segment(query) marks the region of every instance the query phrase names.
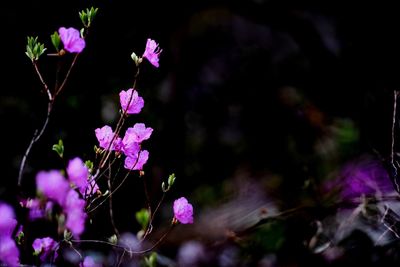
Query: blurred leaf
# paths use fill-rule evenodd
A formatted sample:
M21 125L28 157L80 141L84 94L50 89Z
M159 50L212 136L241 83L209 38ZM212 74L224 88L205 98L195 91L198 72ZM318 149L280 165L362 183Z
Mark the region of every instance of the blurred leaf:
M141 209L140 211L136 212L136 219L140 225L141 225L142 229L146 229L147 226L149 222L150 216L150 214L148 210L146 209Z

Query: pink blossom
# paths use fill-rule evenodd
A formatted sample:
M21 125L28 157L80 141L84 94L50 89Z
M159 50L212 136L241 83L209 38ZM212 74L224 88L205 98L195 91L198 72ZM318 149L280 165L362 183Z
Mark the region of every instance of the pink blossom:
M80 37L80 33L77 29L61 27L60 29L59 27L59 35L62 42L64 46L64 49L71 53L80 53L85 47L85 41L84 39Z
M40 255L40 259L43 261L44 261L50 256L52 251L56 249L57 245L57 242L51 238L50 237L46 237L44 238L39 238L35 239L32 245L34 252L36 255Z
M144 101L142 97L139 96L137 91L132 88L131 88L126 91L122 90L119 94L120 98L120 103L123 110L128 114L139 114L144 105Z
M101 128L97 128L95 131L96 138L97 138L99 142L99 146L104 149L108 149L112 140L114 135L113 131L111 127L107 125L106 125Z
M127 136L127 135L135 142L140 143L145 140L149 139L153 131L154 130L150 127L148 127L146 128L145 124L141 123L137 123L132 127L127 129L125 136Z
M75 158L71 160L70 160L66 169L68 176L68 177L73 184L75 184L81 193L82 194L84 194L88 183L87 179L89 174L88 169L82 160L78 157Z
M114 142L113 146L113 150L115 150L117 152L121 152L122 150L122 139L119 137L117 137Z
M65 213L67 217L66 223L66 227L72 232L74 236L79 237L79 235L83 233L85 227L86 213L84 212L85 202L83 199L80 199L78 193L74 190L70 189L68 193L65 203L63 207Z
M173 206L174 216L180 223L185 224L192 224L193 222L193 206L189 203L185 197L178 198L180 199L175 200Z
M147 41L145 51L143 55L143 58L147 58L152 65L156 67L159 67L159 56L162 51L159 47L158 45L155 41L151 39L147 39Z
M128 128L123 139L122 140L122 150L126 156L132 156L136 154L140 151L140 144L135 141L135 137L132 133L131 135L132 130L129 130L133 128Z
M15 221L15 216L13 208L10 205L3 203L0 202L0 237L5 236L10 237L17 223L16 219Z
M49 172L43 171L39 172L36 176L36 180L37 190L43 194L43 195L52 200L55 200L58 204L63 205L65 198L70 187L68 181L61 175L60 171L54 170L47 171Z
M19 251L14 240L10 237L8 236L0 236L0 263L2 262L3 263L7 266L19 266Z
M143 165L147 162L149 156L149 152L146 150L144 150L130 156L127 156L125 160L124 167L129 170L141 170L143 169ZM139 157L138 155L139 153Z

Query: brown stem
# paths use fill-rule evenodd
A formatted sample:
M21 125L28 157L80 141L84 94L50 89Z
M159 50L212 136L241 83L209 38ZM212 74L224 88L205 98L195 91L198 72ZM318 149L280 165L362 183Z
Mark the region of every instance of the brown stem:
M32 62L35 70L43 86L46 93L47 93L49 102L51 102L53 101L53 97L46 82L45 82L43 77L40 72L36 61L34 61Z
M54 97L56 97L64 88L67 81L74 66L80 54L81 53L77 53L74 57L74 58L66 74L62 83L59 88L55 91L55 93Z
M119 232L117 228L114 219L113 210L112 206L113 207L112 195L110 195L109 198L109 211L110 219L114 232L115 233L118 238L119 236ZM110 192L112 192L111 179L111 164L110 162L109 170L109 174L107 178L108 188Z
M30 143L25 152L20 165L18 179L18 186L21 186L23 173L27 158L28 157L33 146L40 139L44 132L47 127L51 113L53 106L54 102L53 101L49 101L48 106L46 118L42 127L35 130L34 134Z

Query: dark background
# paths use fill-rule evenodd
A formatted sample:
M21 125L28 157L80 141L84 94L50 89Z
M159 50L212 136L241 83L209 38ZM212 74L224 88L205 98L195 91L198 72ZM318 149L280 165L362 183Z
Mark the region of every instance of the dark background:
M135 67L130 57L131 52L142 55L147 38L155 39L163 50L160 57L160 68L156 69L146 61L142 66L137 88L146 101L142 114L130 119L130 123L143 122L155 129L152 138L144 144L150 152L150 159L145 166L146 177L153 200L159 197L159 184L173 171L178 177L176 186L167 199L160 220L169 220L172 199L183 195L192 201L199 216L208 207L213 207L235 195L241 185L241 175L256 185L268 183L265 175L278 174L278 186L272 187L271 197L282 205L283 209L295 206L303 196L303 186L310 176L320 181L347 160L366 153L376 153L385 158L389 157L393 98L393 90L399 87L399 17L394 8L381 2L373 5L333 1L191 1L183 2L143 1L72 1L47 3L42 1L9 2L2 4L0 18L3 31L1 41L2 58L0 112L2 149L0 199L17 204L17 174L21 158L36 127L41 124L46 112L46 97L28 59L24 54L27 36L36 36L52 51L49 35L62 26L79 28L81 24L77 12L93 5L100 9L87 40L87 46L79 59L65 90L58 98L46 133L31 151L24 178L24 190L29 196L37 170L63 168L64 164L50 148L62 137L66 148L66 159L77 156L93 160L93 147L97 142L93 130L106 124L115 126L117 120L111 116L118 113L118 92L132 86ZM143 183L133 176L116 196L116 222L122 231L136 231L134 212L144 206ZM339 120L349 126L354 138L336 149L334 160L317 153L316 145ZM54 74L55 59L44 56L38 63L51 84Z

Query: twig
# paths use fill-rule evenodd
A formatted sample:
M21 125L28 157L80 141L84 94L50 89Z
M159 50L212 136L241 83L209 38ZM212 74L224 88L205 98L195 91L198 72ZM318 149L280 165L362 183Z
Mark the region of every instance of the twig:
M23 173L26 161L34 144L40 139L44 132L48 124L51 113L53 106L54 101L49 101L48 106L46 118L44 123L40 130L36 129L33 136L31 141L25 152L20 165L18 179L18 186L21 186Z

